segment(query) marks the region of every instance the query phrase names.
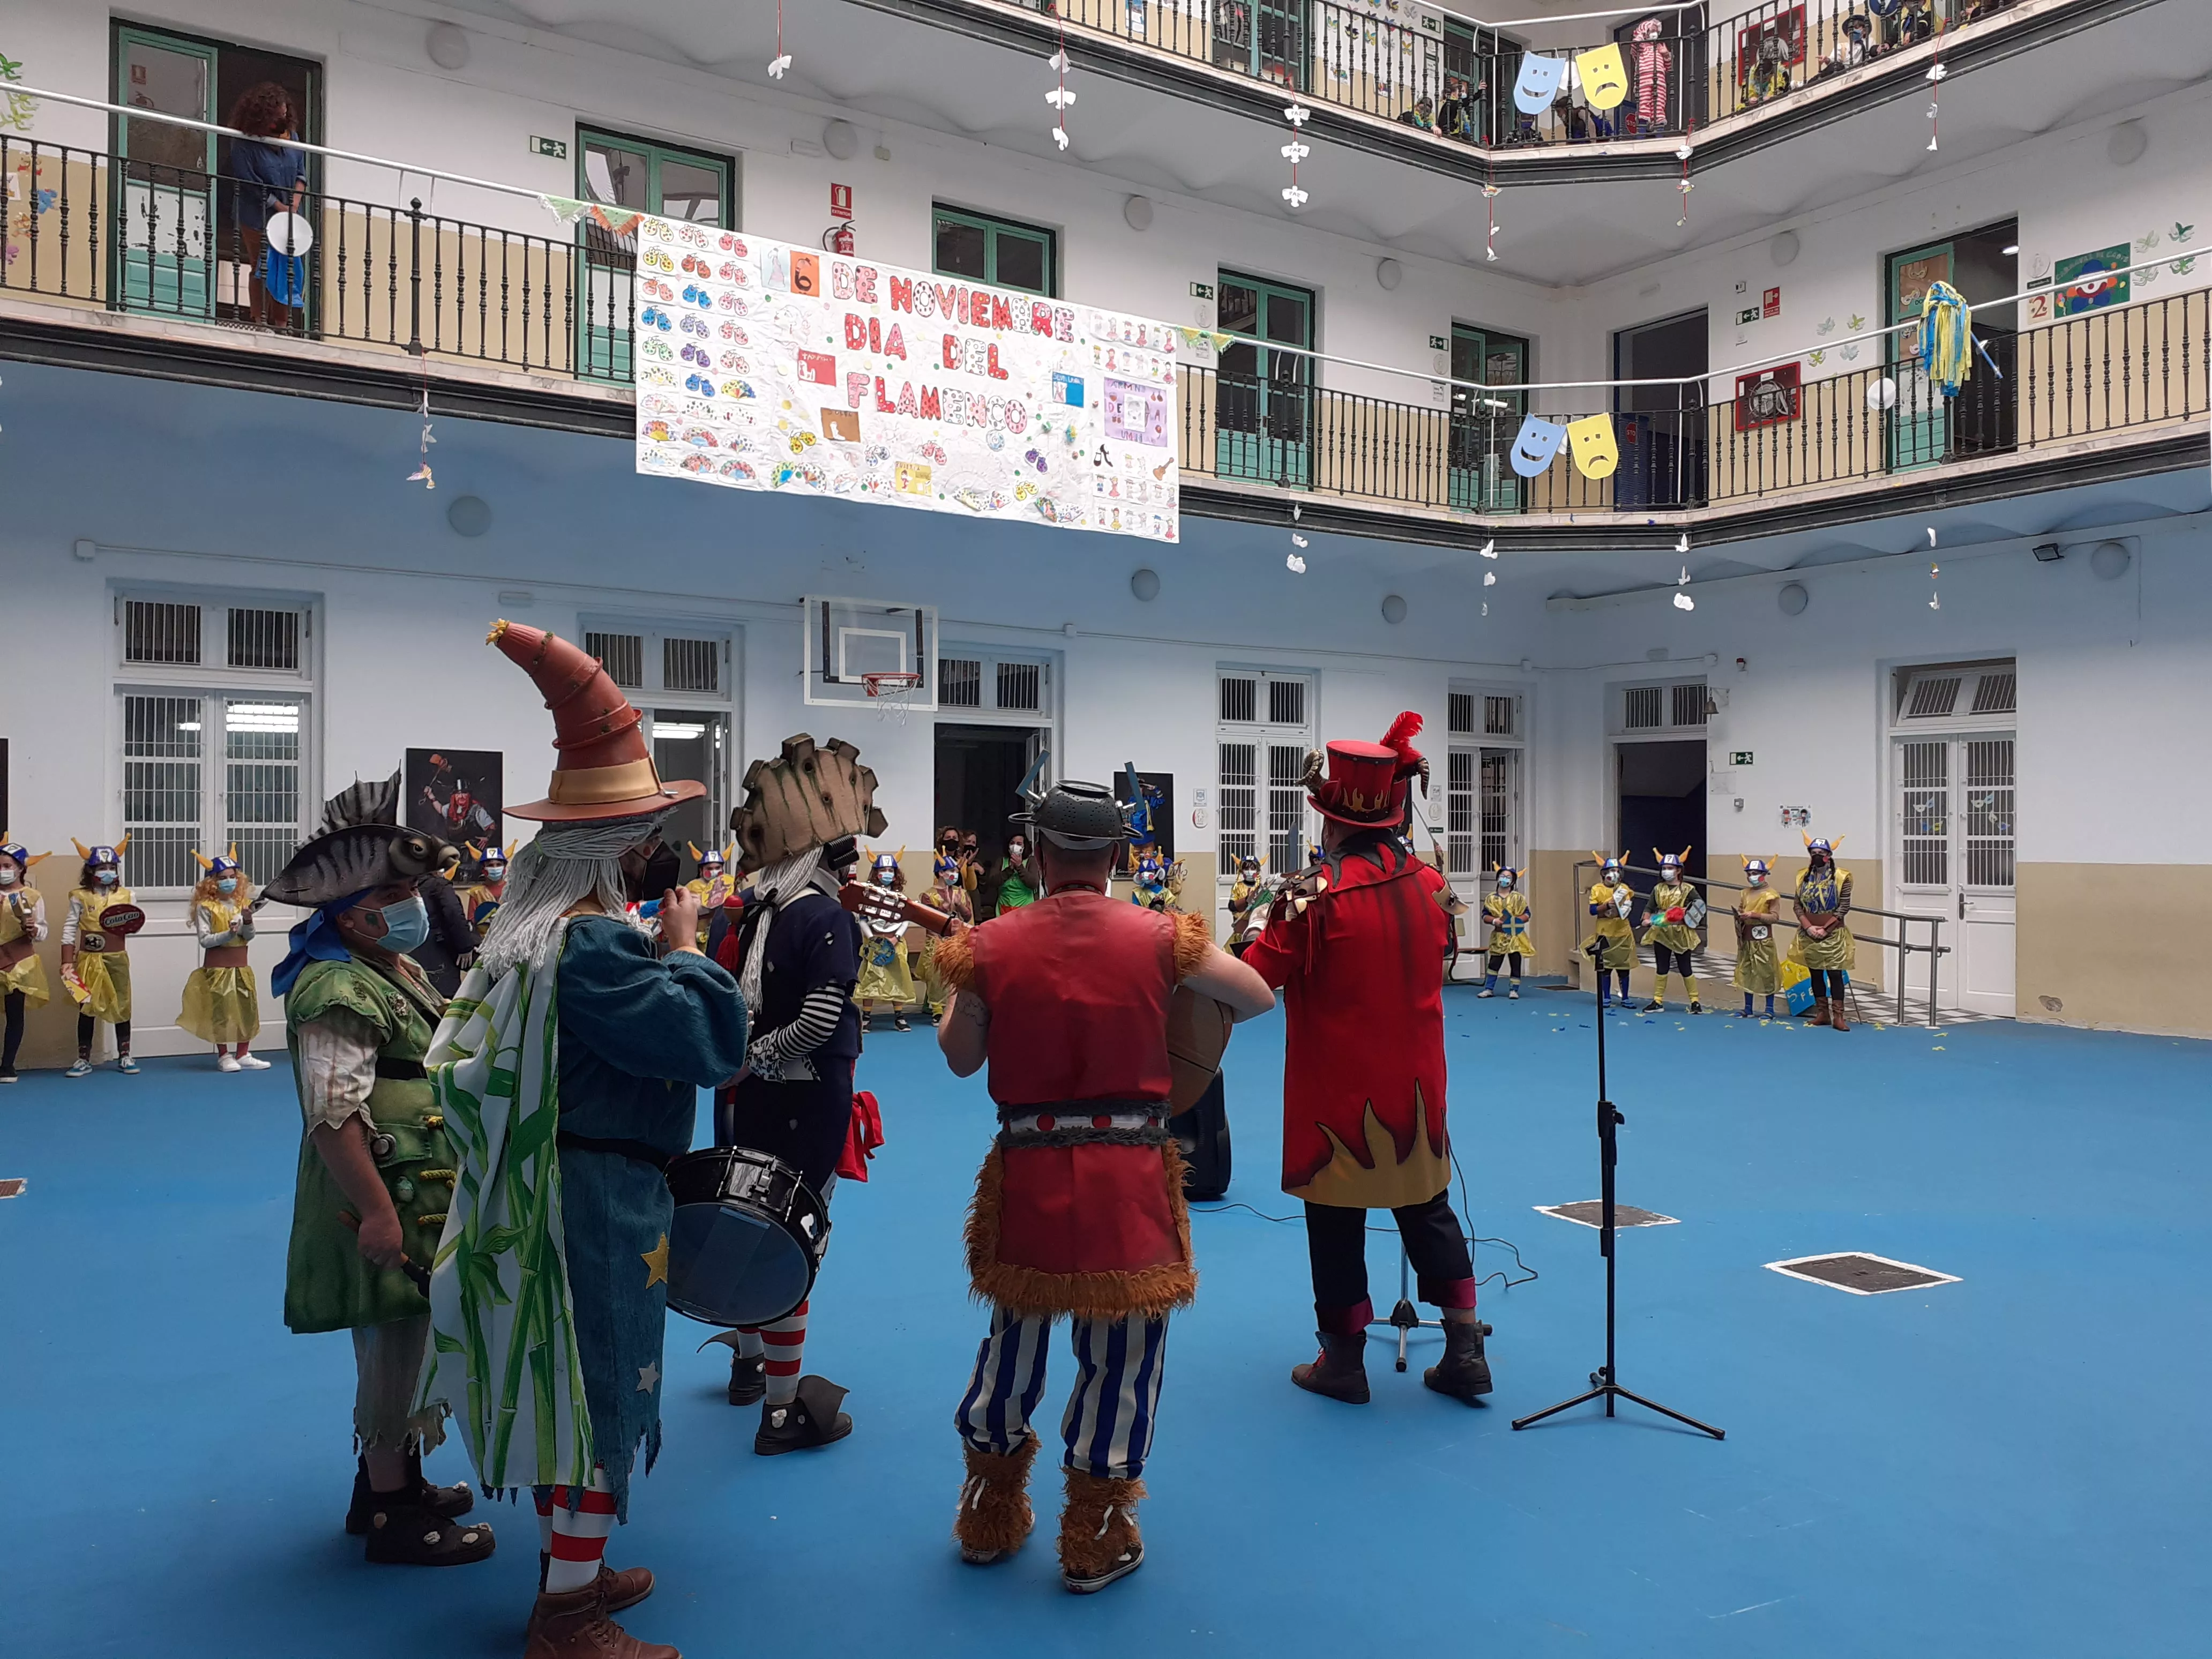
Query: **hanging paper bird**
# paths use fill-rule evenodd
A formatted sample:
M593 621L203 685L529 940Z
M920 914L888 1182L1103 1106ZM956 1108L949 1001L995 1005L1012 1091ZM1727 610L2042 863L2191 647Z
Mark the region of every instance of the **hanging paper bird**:
M1964 296L1951 284L1939 281L1930 283L1923 304L1920 355L1930 379L1946 398L1954 398L1972 371L1969 315Z

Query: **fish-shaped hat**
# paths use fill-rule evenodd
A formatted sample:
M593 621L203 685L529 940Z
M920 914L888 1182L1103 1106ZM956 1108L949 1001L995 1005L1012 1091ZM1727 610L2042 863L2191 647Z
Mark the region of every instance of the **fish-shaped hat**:
M301 908L316 908L356 893L422 877L441 868L455 850L437 836L398 823L401 776L398 771L382 783L356 782L328 801L317 835L298 849L284 869L264 888L264 897Z

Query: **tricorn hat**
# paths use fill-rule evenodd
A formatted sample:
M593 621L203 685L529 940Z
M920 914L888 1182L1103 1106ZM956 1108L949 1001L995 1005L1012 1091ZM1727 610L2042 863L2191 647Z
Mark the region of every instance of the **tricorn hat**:
M397 771L381 784L356 782L328 801L319 832L296 851L289 863L263 890L264 897L301 908L318 908L352 895L401 881L416 880L443 867L455 850L437 836L400 825L396 819L402 775Z
M742 780L746 799L731 817L744 872L759 870L844 839L882 835L888 823L884 814L873 804L878 779L872 769L859 764L857 747L840 738L818 746L811 735L801 733L785 739L777 759L755 761Z
M530 673L555 716L556 762L546 799L504 809L511 815L542 822L568 823L611 819L653 813L702 796L706 787L696 781L662 782L641 728L643 717L620 690L598 659L555 634L501 619L487 636L489 642Z

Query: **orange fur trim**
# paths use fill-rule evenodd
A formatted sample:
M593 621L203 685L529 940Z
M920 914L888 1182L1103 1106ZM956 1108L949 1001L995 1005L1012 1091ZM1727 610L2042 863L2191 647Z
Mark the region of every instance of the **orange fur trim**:
M1142 1480L1097 1477L1085 1470L1069 1468L1064 1471L1066 1493L1059 1541L1059 1555L1065 1573L1086 1577L1104 1572L1127 1551L1141 1544L1134 1506L1148 1494Z
M1176 978L1179 981L1199 971L1211 957L1213 943L1210 916L1195 912L1170 913L1175 933L1173 945Z
M933 970L940 983L954 990L966 990L974 988L975 975L972 939L964 932L955 932L936 939L931 957Z
M1186 1165L1178 1146L1171 1139L1163 1148L1163 1167L1182 1261L1130 1272L1089 1272L1059 1275L998 1261L1004 1177L1003 1152L994 1146L980 1170L966 1224L965 1240L973 1295L1022 1316L1156 1317L1192 1304L1197 1287L1187 1201L1182 1194Z
M1014 1450L1003 1455L982 1451L969 1444L964 1447L967 1476L953 1534L963 1546L981 1553L1003 1554L1019 1550L1034 1527L1034 1515L1026 1488L1040 1443L1034 1429Z

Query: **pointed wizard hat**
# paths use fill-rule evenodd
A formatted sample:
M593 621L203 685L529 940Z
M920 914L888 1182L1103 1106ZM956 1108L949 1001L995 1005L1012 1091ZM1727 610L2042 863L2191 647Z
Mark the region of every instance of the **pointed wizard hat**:
M702 782L662 782L641 728L643 717L617 687L599 660L556 635L502 619L495 623L487 640L531 675L555 716L556 762L545 799L503 809L513 816L541 822L578 823L645 815L700 798L707 792Z

